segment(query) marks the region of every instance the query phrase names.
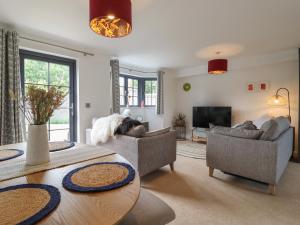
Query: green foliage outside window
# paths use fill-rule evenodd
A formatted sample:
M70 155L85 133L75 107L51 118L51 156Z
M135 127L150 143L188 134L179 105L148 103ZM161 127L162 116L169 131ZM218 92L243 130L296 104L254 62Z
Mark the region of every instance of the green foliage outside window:
M69 67L65 65L55 64L46 62L36 60L26 59L25 60L25 75L26 83L39 84L48 85L48 84L52 85L63 86L69 86ZM48 76L48 69L50 74L49 78ZM50 81L49 79L50 76Z
M151 80L149 81L145 81L145 94L154 94L157 92L156 88L157 90L157 81L153 80L153 81Z

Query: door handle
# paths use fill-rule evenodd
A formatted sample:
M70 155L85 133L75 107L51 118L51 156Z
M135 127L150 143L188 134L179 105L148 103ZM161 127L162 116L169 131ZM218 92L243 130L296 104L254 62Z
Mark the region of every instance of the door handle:
M71 113L72 118L74 115L74 103L71 103L71 104L70 108L69 106Z

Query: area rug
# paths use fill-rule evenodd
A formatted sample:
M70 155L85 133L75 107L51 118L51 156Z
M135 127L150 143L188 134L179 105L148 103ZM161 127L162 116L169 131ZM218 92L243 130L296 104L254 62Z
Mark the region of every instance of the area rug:
M68 173L64 178L62 183L65 188L72 191L83 192L99 192L112 190L123 186L128 184L135 179L135 171L129 164L117 162L102 162L89 165L75 169Z
M57 207L60 201L61 196L59 190L53 186L40 184L22 184L24 185L19 185L7 187L0 190L0 224L13 224L30 225L36 223L45 217Z
M177 141L177 154L183 156L197 159L201 159L206 160L206 145L195 142L189 141Z

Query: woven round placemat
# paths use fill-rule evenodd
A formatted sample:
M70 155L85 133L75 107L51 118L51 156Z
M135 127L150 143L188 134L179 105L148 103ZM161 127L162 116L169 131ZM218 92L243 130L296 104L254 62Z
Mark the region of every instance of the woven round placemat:
M112 190L126 185L133 181L135 177L135 171L129 164L117 162L103 162L89 165L79 168L73 170L66 175L63 180L63 186L67 189L72 191L83 192L98 192Z
M0 224L7 224L30 225L36 223L45 217L57 207L60 201L60 193L58 189L52 186L40 184L24 184L22 185L12 186L0 189Z
M24 154L24 151L16 149L2 149L4 150L0 150L0 162L3 161L4 161L18 157Z
M71 148L75 146L75 143L74 142L62 141L59 141L55 142L49 142L49 151L52 152L64 150Z

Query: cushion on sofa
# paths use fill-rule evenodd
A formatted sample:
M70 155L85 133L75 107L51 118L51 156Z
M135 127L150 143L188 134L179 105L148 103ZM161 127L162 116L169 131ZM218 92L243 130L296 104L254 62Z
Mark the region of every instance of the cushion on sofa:
M263 133L260 138L260 140L273 141L277 139L282 133L289 129L290 125L290 122L287 117L281 117L283 116L267 121L262 125L261 129L263 132Z
M253 124L259 129L261 128L264 123L272 119L273 119L275 118L269 115L266 114L261 116L260 117L253 121Z
M128 136L135 137L139 138L144 136L146 132L146 130L144 126L143 125L139 125L139 126L134 127L129 130L126 134Z
M257 128L253 123L253 122L248 120L243 123L241 124L238 124L234 127L232 128L241 128L249 130L257 130Z
M171 128L169 127L167 128L162 129L149 132L145 133L144 137L151 137L167 133L169 132Z
M276 135L274 135L276 130L278 126L278 125L274 119L271 119L267 121L261 126L261 131L262 129L263 133L260 138L260 140L263 140L270 141L275 138L273 137Z
M258 130L252 130L241 128L231 128L218 126L211 130L212 133L219 134L227 136L242 138L249 139L258 139L262 133L262 131Z

